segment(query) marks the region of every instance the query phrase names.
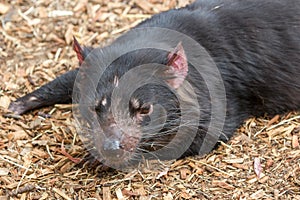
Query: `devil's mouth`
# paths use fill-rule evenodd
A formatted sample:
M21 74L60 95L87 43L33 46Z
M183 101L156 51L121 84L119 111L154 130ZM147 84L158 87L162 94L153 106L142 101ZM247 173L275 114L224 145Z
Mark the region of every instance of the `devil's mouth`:
M134 164L137 159L134 159L135 152L129 152L121 149L114 152L110 152L104 151L106 152L101 151L99 152L101 156L102 161L101 162L105 165L110 167L119 169L123 169Z

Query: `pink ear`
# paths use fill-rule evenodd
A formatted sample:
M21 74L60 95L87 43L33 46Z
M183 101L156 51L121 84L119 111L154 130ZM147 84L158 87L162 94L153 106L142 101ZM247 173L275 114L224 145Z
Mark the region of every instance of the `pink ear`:
M78 60L79 60L79 64L81 65L84 59L83 50L75 37L73 37L73 50L76 52Z
M181 86L185 79L187 75L188 71L188 64L186 55L183 47L181 43L181 41L175 48L172 52L169 53L168 57L168 61L167 66L168 64L169 68L167 71L167 74L172 76L172 78L167 80L168 84L175 89L177 89Z

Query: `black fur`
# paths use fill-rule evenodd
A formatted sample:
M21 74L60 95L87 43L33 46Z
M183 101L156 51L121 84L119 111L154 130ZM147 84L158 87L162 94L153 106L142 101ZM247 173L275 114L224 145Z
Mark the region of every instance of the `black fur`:
M226 142L232 135L235 129L247 118L251 116L261 116L265 113L272 115L300 109L300 0L200 0L184 8L171 10L154 16L136 27L159 27L172 29L188 35L198 42L210 53L220 72L225 85L227 102L227 111L225 125L223 131L227 137L221 137ZM57 103L70 103L73 85L78 70L76 69L61 76L32 93L18 99L10 105L10 109L16 113L21 114L32 109ZM106 74L106 79L100 83L99 98L110 93L113 88L109 85L113 80L114 75L121 75L134 66L155 61L162 64L166 64L166 52L160 52L149 50L129 54L118 59ZM207 124L210 119L210 101L209 92L201 78L191 69L187 79L193 83L199 95L198 99L204 109L197 136L187 152L183 156L192 155L198 153L207 129ZM161 95L156 101L166 100L165 105L171 109L170 102L174 102L175 107L178 102L171 100L169 94L155 88L152 93L149 89L139 90L136 95L147 100L154 95ZM126 34L106 48L120 48L135 42L121 43L122 38L126 38ZM34 102L28 100L33 96L37 98Z

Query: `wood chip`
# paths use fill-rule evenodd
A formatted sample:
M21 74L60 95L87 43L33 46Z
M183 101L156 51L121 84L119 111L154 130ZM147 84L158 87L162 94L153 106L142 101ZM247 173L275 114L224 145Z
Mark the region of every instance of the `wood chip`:
M165 168L164 171L161 172L157 175L156 179L160 179L162 176L166 176L168 174L169 168Z
M58 194L62 197L67 200L71 200L72 199L68 197L65 193L60 190L56 188L53 188L53 191Z
M73 10L75 11L73 12L84 11L85 7L87 6L88 0L79 0L77 4L74 8Z
M13 140L15 141L19 140L28 139L29 137L29 135L23 130L19 130L19 131L8 133L7 137L8 137L9 140Z
M268 127L277 122L278 122L279 118L280 120L280 115L275 115L268 123L267 125Z
M189 169L183 168L181 169L180 170L180 175L181 179L185 180L190 173L191 175L191 171Z
M102 191L103 193L103 199L107 200L111 200L111 196L110 189L109 187L103 187Z
M262 190L259 190L251 195L250 196L251 199L259 199L265 196L265 192L261 189Z
M54 11L50 11L48 14L48 17L54 17L52 18L59 17L68 16L72 16L74 13L72 11L62 10L52 10Z
M299 142L298 135L293 135L292 142L292 148L295 148L293 149L299 148Z
M0 176L4 176L8 175L10 171L9 170L9 169L4 168L0 168Z
M227 181L223 181L213 180L212 183L213 186L218 186L225 189L230 190L234 190L235 188L235 187L227 183L225 182Z
M9 11L10 7L8 4L5 4L0 2L0 14L2 14L2 15L7 13Z
M144 10L149 13L152 13L152 8L155 6L149 2L145 0L136 0L135 2L138 6Z
M121 188L118 188L116 191L116 195L118 199L119 200L125 200L125 196L124 198L122 191L121 192Z
M254 161L254 170L258 178L258 180L261 176L262 171L262 167L260 162L260 158L255 158Z
M236 158L234 159L224 159L223 161L230 164L239 163L240 164L244 162L244 159L242 158Z
M7 96L1 96L0 99L0 106L3 108L7 109L10 103L11 102L9 97Z

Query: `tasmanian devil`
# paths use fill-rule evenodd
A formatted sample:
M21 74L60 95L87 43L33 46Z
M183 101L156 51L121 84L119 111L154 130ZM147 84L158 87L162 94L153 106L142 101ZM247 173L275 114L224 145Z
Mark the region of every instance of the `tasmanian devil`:
M216 144L218 140L227 141L246 118L253 116L260 116L266 113L272 115L300 109L300 0L199 0L183 8L170 10L156 15L144 21L117 39L110 45L102 48L83 47L74 39L74 48L81 66L60 76L51 82L11 103L9 109L18 115L39 107L62 103L71 103L78 104L80 115L79 119L82 129L90 133L99 156L103 162L112 166L117 166L137 160L144 156L155 158L170 159L209 152Z

